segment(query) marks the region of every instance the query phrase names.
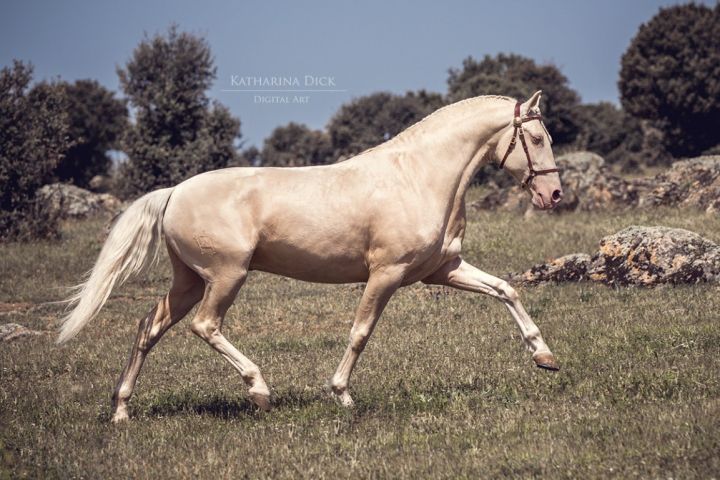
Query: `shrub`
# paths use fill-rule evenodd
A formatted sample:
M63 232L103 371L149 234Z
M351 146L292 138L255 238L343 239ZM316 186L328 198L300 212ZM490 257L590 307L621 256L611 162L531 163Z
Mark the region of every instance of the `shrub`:
M263 166L299 166L324 164L332 162L332 148L328 135L323 132L309 129L307 126L291 122L287 126L277 127L265 141L261 156Z
M444 105L443 97L439 94L422 91L417 92L409 92L402 96L386 92L381 92L358 98L342 106L331 119L327 127L334 152L334 158L349 157L384 142Z
M93 80L79 80L71 84L63 83L68 101L69 136L73 144L59 163L55 171L55 177L62 182L71 182L80 187L88 188L90 180L97 175L107 175L112 162L105 152L117 147L128 120L128 112L124 101L114 98L113 93Z
M3 68L0 72L0 240L6 240L53 237L58 235L57 220L51 216L36 199L36 190L51 180L55 168L70 145L67 137L68 129L67 106L63 88L59 85L42 82L29 89L32 76L32 67L15 60L13 66Z

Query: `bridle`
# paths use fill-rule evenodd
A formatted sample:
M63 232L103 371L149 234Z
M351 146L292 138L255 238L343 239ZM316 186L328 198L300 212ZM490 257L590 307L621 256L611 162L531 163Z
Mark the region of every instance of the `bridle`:
M516 146L516 138L519 137L526 157L529 171L528 176L520 183L523 189L529 186L530 182L537 176L552 173L559 172L558 168L539 170L535 170L533 166L526 141L522 124L529 121L536 120L542 121L542 115L536 114L528 114L523 117L520 114L521 103L517 101L514 111L514 117L512 123L514 130L512 138L507 150L500 163L499 168L503 168L507 159Z

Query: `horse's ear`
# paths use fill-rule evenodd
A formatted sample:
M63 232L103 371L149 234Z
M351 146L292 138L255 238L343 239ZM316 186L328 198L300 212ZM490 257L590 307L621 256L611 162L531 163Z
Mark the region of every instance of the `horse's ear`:
M525 102L524 107L524 111L527 113L533 110L538 110L539 112L539 107L542 94L542 90L538 90Z

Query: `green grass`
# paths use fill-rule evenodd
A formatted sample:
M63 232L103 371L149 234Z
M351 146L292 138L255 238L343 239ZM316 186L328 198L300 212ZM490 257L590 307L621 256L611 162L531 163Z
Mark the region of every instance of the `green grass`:
M355 286L314 285L254 272L225 319L226 336L260 366L276 397L276 409L266 414L252 408L240 377L223 359L189 332L187 319L169 331L147 360L131 404L131 422L118 426L109 424L109 397L135 335L136 324L169 285L169 268L165 261L153 273L116 291L101 314L68 346L57 348L49 335L0 344L0 477L155 478L178 477L227 478L512 477L585 478L597 477L706 478L720 476L720 345L718 285L616 290L593 284L548 285L521 289L522 299L564 368L554 375L534 367L504 306L487 297L421 285L404 288L393 297L352 378L355 410L344 411L326 394L323 385L333 373L345 347L354 308L362 292ZM470 212L464 258L499 276L561 254L593 251L602 236L632 224L683 226L720 243L720 218L692 212L661 211L538 216L526 220L512 214ZM53 302L90 267L101 245L103 223L91 221L66 225L62 242L0 245L0 320L45 330L52 328L61 311Z

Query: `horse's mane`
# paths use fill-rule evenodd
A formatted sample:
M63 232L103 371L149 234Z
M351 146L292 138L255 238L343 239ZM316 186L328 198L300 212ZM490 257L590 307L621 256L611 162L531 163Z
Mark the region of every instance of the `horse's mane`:
M434 111L396 135L382 143L367 149L358 154L359 155L375 150L381 147L387 147L409 136L420 129L430 121L435 119L451 110L453 110L473 104L488 100L501 100L516 103L515 99L510 97L498 95L482 95L461 100L444 106Z

